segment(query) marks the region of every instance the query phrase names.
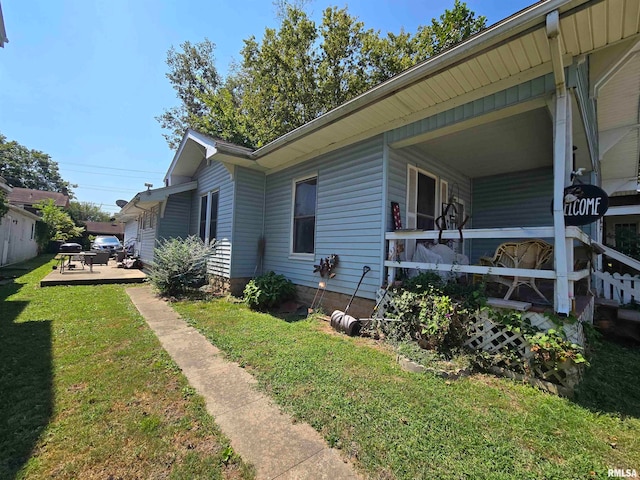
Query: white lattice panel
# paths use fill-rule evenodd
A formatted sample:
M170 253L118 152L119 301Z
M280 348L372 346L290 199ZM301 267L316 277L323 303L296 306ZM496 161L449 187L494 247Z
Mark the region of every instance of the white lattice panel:
M532 363L533 354L527 341L519 332L515 332L504 326L494 323L488 316L486 312L482 312L479 316L474 319L468 330L469 339L464 344L470 348L485 351L492 354L503 355L504 363L507 368L524 368L539 378L571 389L579 382L581 374L581 368L571 362L559 365L557 369ZM381 288L376 295L379 306L373 317L377 319L383 319L387 317L398 317L398 312L394 304L393 294ZM555 329L559 328L549 318L542 314L533 312L526 312L523 316L528 317L532 325L544 330ZM574 324L568 324L563 327L569 341L584 345L584 336L581 321Z

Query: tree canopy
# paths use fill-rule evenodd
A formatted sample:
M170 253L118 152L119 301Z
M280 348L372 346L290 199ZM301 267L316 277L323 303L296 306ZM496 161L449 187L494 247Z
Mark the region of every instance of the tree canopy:
M29 149L15 141L7 141L6 137L0 133L0 176L4 177L7 182L14 187L25 188L63 193L73 197L71 190L72 185L60 176L57 162L53 161L49 155L40 151Z
M71 201L67 210L69 214L76 224L89 221L98 222L108 222L112 218L110 214L101 210L100 206L90 202L85 202Z
M174 89L180 103L156 118L167 131L164 135L172 149L177 147L187 127L236 144L252 147L259 147L312 120L410 67L439 53L486 27L486 18L471 11L463 1L455 0L454 6L428 25L418 27L415 34L403 31L384 35L366 27L345 8L329 7L323 11L321 24L317 25L304 10L304 1L290 2L278 0L279 29L267 28L260 42L253 36L245 40L240 62L225 79L216 72L214 53L215 45L207 39L199 43L183 42L180 53L172 47L167 54L168 78Z
M85 229L75 225L69 214L65 212L60 208L56 206L53 199L49 199L39 202L33 206L40 211L42 217L42 221L46 226L46 230L42 236L37 240L42 249L51 240L65 242L74 239L80 238Z

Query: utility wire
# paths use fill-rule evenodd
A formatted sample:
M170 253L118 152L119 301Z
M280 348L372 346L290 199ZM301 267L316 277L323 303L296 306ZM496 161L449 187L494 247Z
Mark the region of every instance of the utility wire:
M116 170L134 172L157 174L163 175L167 172L136 170L127 168L107 167L99 165L84 164L78 163L69 162L65 162L65 165L73 165L85 167L97 168L111 170Z
M99 172L93 172L77 170L67 170L68 172L79 173L90 174L107 176L114 177L130 178L147 179L150 177L148 176L143 176L121 175L109 173Z
M118 192L132 192L137 193L144 190L144 188L137 189L135 188L126 189L128 188L118 189L110 188L104 185L91 185L82 183L77 185L76 189L85 189L89 188L97 190L111 191Z

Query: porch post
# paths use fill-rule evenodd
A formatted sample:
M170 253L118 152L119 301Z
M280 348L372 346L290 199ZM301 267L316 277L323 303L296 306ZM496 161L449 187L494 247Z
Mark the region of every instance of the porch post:
M566 90L560 94L556 94L555 103L554 128L554 156L553 160L554 168L554 188L553 209L554 231L554 263L556 272L554 308L557 313L568 314L571 308L569 297L569 289L567 255L567 244L565 232L564 211L563 207L566 167L566 137L568 96Z
M568 315L571 309L570 292L568 276L568 250L573 250L572 242L566 240L566 228L564 218L564 188L568 183L567 173L571 171L572 162L566 162L571 154L571 146L566 147L572 137L568 133L572 130L570 111L571 107L570 98L567 92L560 42L560 29L559 12L555 10L546 16L546 28L552 62L556 88L553 124L553 163L554 187L553 210L554 232L554 265L556 274L555 287L554 308L557 313Z

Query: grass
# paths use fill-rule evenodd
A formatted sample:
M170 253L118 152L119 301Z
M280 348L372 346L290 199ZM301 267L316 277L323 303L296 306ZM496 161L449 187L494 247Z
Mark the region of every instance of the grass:
M194 478L223 479L253 478L253 473L230 448L229 443L206 412L203 399L196 394L135 309L121 285L57 287L38 288L39 281L51 270L51 256L46 256L16 267L0 269L0 275L16 280L0 287L0 479L21 478L101 478L108 479L155 478L190 479Z
M399 369L393 352L368 339L354 339L332 332L325 322L313 318L294 322L286 322L269 315L252 312L242 305L220 300L214 302L186 301L176 304L176 309L230 357L256 376L261 387L298 420L307 422L320 432L331 445L340 449L370 478L391 479L440 478L496 479L529 478L543 479L606 478L608 468L640 469L639 352L602 344L574 401L550 395L527 385L480 374L454 381L447 381L430 374L410 374Z

